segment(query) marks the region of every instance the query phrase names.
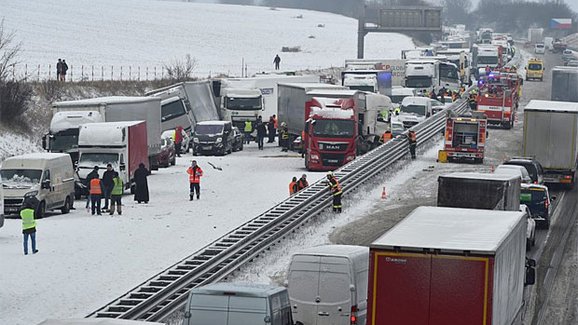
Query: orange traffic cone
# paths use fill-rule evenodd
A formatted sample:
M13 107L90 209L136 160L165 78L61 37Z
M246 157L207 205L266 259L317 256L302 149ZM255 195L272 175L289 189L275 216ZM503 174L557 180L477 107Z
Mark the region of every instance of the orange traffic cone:
M383 189L381 196L381 199L385 199L387 198L387 194L386 189L384 186Z

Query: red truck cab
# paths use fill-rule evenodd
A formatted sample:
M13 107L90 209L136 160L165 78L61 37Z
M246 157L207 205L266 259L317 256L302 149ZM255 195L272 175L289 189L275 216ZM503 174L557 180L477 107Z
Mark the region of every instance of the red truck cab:
M515 113L518 107L519 96L519 92L521 85L521 80L516 73L509 73L493 72L488 76L483 78L478 82L479 92L477 103L477 111L484 113L487 117L488 123L501 125L507 129L513 127L515 119Z
M487 121L485 117L460 116L454 117L449 116L446 121L444 149L449 161L455 161L468 159L478 163L483 163L485 151L485 146L487 135Z
M358 132L358 123L354 100L351 98L331 98L315 97L305 103L305 127L303 135L305 158L305 165L308 170L324 171L333 170L355 159L356 155L356 140Z

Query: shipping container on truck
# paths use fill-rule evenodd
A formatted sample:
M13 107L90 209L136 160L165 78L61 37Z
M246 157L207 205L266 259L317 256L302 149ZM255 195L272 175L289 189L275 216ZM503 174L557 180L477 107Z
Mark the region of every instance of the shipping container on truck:
M552 75L551 98L552 101L578 102L578 67L573 67L559 66L552 69Z
M391 71L391 86L402 86L405 76L405 59L345 59L345 71L366 70L374 70Z
M575 182L578 159L578 103L572 102L533 100L527 104L524 110L523 156L532 157L542 164L544 171L544 182L551 184L563 184L573 188Z
M161 111L162 131L173 130L180 125L186 132L190 134L196 124L201 121L216 120L220 120L219 110L213 94L213 84L209 81L188 81L175 84L147 92L146 96L156 97L161 99Z
M278 83L278 123L280 126L283 121L287 124L291 142L301 135L304 127L305 119L305 103L312 98L306 94L308 92L317 89L348 89L345 87L336 85L320 83Z
M523 295L525 279L531 284L532 280L526 277L526 272L534 273L526 268L525 252L526 236L526 216L524 212L515 211L488 211L476 209L464 209L433 207L419 207L399 223L371 244L368 295L368 325L447 325L452 324L507 325L514 324L519 319L524 302Z
M158 169L158 158L161 148L161 99L156 97L137 97L113 96L69 101L57 102L53 104L53 116L50 126L50 131L43 140L44 148L50 152L65 152L71 154L74 163L78 160L78 148L79 126L89 123L130 121L141 120L146 120L148 153L148 164L154 169Z
M131 181L134 177L134 173L142 162L148 170L149 168L147 157L147 129L145 121L128 121L126 122L118 122L96 123L86 124L81 126L79 136L79 151L78 174L81 181L85 181L88 174L92 171L95 166L98 166L100 171L106 170L106 166L110 163L114 170L118 172L125 185L125 189L131 188ZM102 178L102 172L99 173Z
M484 117L460 116L449 116L446 120L444 151L449 161L472 160L477 163L483 163L485 152L485 148L487 132L487 119Z
M461 172L439 175L438 179L437 205L441 207L467 208L497 210L515 211L519 210L521 186L521 176L506 174L474 173L475 172Z

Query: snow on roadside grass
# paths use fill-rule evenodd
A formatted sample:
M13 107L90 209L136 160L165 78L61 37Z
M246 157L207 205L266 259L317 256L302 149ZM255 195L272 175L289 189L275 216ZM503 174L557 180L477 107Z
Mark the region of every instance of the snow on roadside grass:
M11 156L23 154L33 152L37 152L43 149L36 144L35 144L32 138L28 136L16 133L9 131L4 127L0 126L0 162L7 158Z

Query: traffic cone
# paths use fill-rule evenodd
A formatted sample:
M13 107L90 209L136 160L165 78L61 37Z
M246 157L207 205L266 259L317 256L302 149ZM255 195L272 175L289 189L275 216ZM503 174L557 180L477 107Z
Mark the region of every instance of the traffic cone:
M387 194L386 189L384 186L383 189L381 196L381 199L385 199L387 198Z

